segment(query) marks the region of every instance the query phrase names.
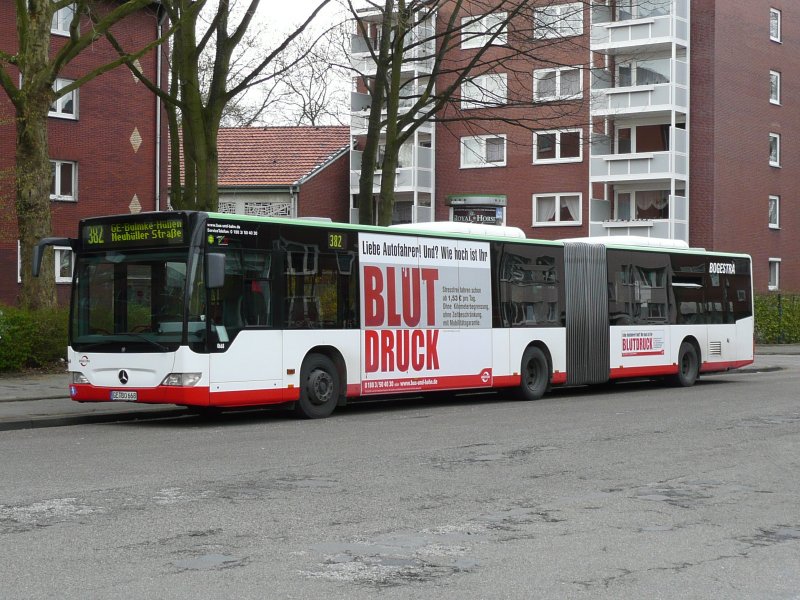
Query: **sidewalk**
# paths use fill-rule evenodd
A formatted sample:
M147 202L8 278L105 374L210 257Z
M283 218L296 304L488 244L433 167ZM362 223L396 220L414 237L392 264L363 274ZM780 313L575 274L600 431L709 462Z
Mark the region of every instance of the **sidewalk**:
M0 375L0 431L7 430L132 420L174 417L188 414L186 409L172 405L153 405L110 402L81 404L70 400L68 375L64 373L45 375ZM755 362L739 372L769 371L800 363L800 344L792 345L782 345L756 346Z

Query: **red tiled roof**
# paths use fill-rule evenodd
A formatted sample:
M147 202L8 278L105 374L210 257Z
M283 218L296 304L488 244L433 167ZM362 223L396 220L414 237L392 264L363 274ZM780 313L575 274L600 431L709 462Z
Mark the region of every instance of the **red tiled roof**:
M218 139L219 165L219 187L242 186L291 185L323 166L331 159L350 146L349 126L298 127L220 128Z

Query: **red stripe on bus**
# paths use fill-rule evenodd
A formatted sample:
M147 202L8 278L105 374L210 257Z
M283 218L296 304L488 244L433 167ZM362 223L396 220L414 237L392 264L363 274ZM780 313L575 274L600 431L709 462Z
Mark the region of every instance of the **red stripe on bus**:
M743 367L753 363L754 359L747 359L749 360L714 362L703 362L700 368L700 372L704 373L729 370Z
M171 404L201 406L209 406L209 388L205 386L190 387L162 386L154 388L142 388L100 387L87 384L70 384L70 393L72 400L80 402L111 402L111 391L137 392L137 400L133 403L160 404Z

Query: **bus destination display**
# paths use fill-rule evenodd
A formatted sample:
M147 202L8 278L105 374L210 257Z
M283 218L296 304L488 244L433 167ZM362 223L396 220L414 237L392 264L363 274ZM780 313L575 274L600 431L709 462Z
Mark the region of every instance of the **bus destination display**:
M166 219L124 220L84 224L81 231L81 240L85 248L89 249L120 248L136 248L160 245L179 245L184 243L184 233L185 227L182 219Z

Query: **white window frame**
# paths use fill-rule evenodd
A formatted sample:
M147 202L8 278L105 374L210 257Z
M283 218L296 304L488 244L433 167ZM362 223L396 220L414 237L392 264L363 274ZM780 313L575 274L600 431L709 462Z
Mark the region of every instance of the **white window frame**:
M505 167L507 160L507 138L506 134L487 134L488 135L462 137L460 141L460 168L464 169L473 168L482 168ZM491 139L503 139L503 157L502 161L489 161L486 146L486 142ZM478 147L478 153L468 147L468 143L476 143Z
M769 228L774 229L780 229L780 195L769 195L768 214ZM773 212L771 208L774 202L775 207L774 214L774 221L773 218Z
M75 4L71 4L54 12L51 24L51 34L61 36L69 36L70 34L69 28L75 12Z
M583 34L584 26L583 10L584 2L575 2L571 3L550 5L534 9L533 39L549 39L570 37Z
M71 249L71 248L63 246L54 246L54 273L55 283L71 283L75 265L75 256ZM60 257L62 252L69 252L71 255L71 266L69 278L60 276ZM22 277L21 242L17 239L17 283L22 283Z
M769 258L769 271L768 290L775 291L779 289L780 283L780 264L782 259L778 258Z
M501 106L507 104L507 73L490 73L474 77L462 84L461 91L461 109L463 110L483 108Z
M782 14L780 9L770 8L769 32L770 40L780 43L782 42ZM773 32L773 24L775 24L776 33Z
M484 47L491 42L491 45L507 45L507 28L506 24L507 16L507 12L499 12L478 16L473 16L463 17L461 21L461 49L471 49ZM500 33L491 41L491 37L495 32L497 27L501 27Z
M769 136L770 142L769 165L775 167L781 167L781 135L770 131ZM775 146L776 148L775 157L773 160L772 145L772 141L775 140Z
M55 283L72 283L72 275L74 271L75 257L70 247L54 246L54 267ZM60 264L61 258L64 253L69 253L70 268L70 272L68 277L60 275Z
M73 202L77 201L78 177L78 167L77 162L73 161L54 160L50 160L51 165L54 165L55 188L56 192L50 194L50 199L57 201L66 201ZM58 190L60 190L61 171L60 167L66 164L72 165L72 191L71 195L58 194Z
M533 194L532 199L532 211L533 219L532 226L537 227L574 226L582 226L582 193L578 192L559 192L557 193L547 193ZM561 221L560 216L561 200L566 197L578 197L578 215L576 220L572 221ZM555 208L554 221L539 221L537 212L538 200L542 198L554 198L556 204Z
M78 120L78 110L79 90L76 89L71 92L55 100L48 113L49 117L59 118L73 120ZM58 78L53 83L53 90L59 90L74 82L73 80ZM72 113L63 112L64 105L72 99L73 109Z
M579 128L537 131L533 132L533 164L575 163L583 161L583 130ZM578 149L579 153L577 157L571 157L561 158L561 136L565 133L576 133L576 131L579 135ZM556 158L547 158L541 159L537 157L538 145L538 138L542 135L552 135L553 133L556 137L555 146L556 154Z
M560 100L571 100L583 98L583 69L580 67L573 67L569 66L565 67L542 69L533 70L533 84L534 82L533 98L534 102L546 102ZM579 91L575 94L566 94L562 92L562 80L563 74L568 71L577 71L578 75ZM540 82L548 73L555 73L556 77L556 91L554 96L538 96Z
M781 105L781 73L778 71L770 70L770 103L777 105ZM773 95L773 89L775 93Z

